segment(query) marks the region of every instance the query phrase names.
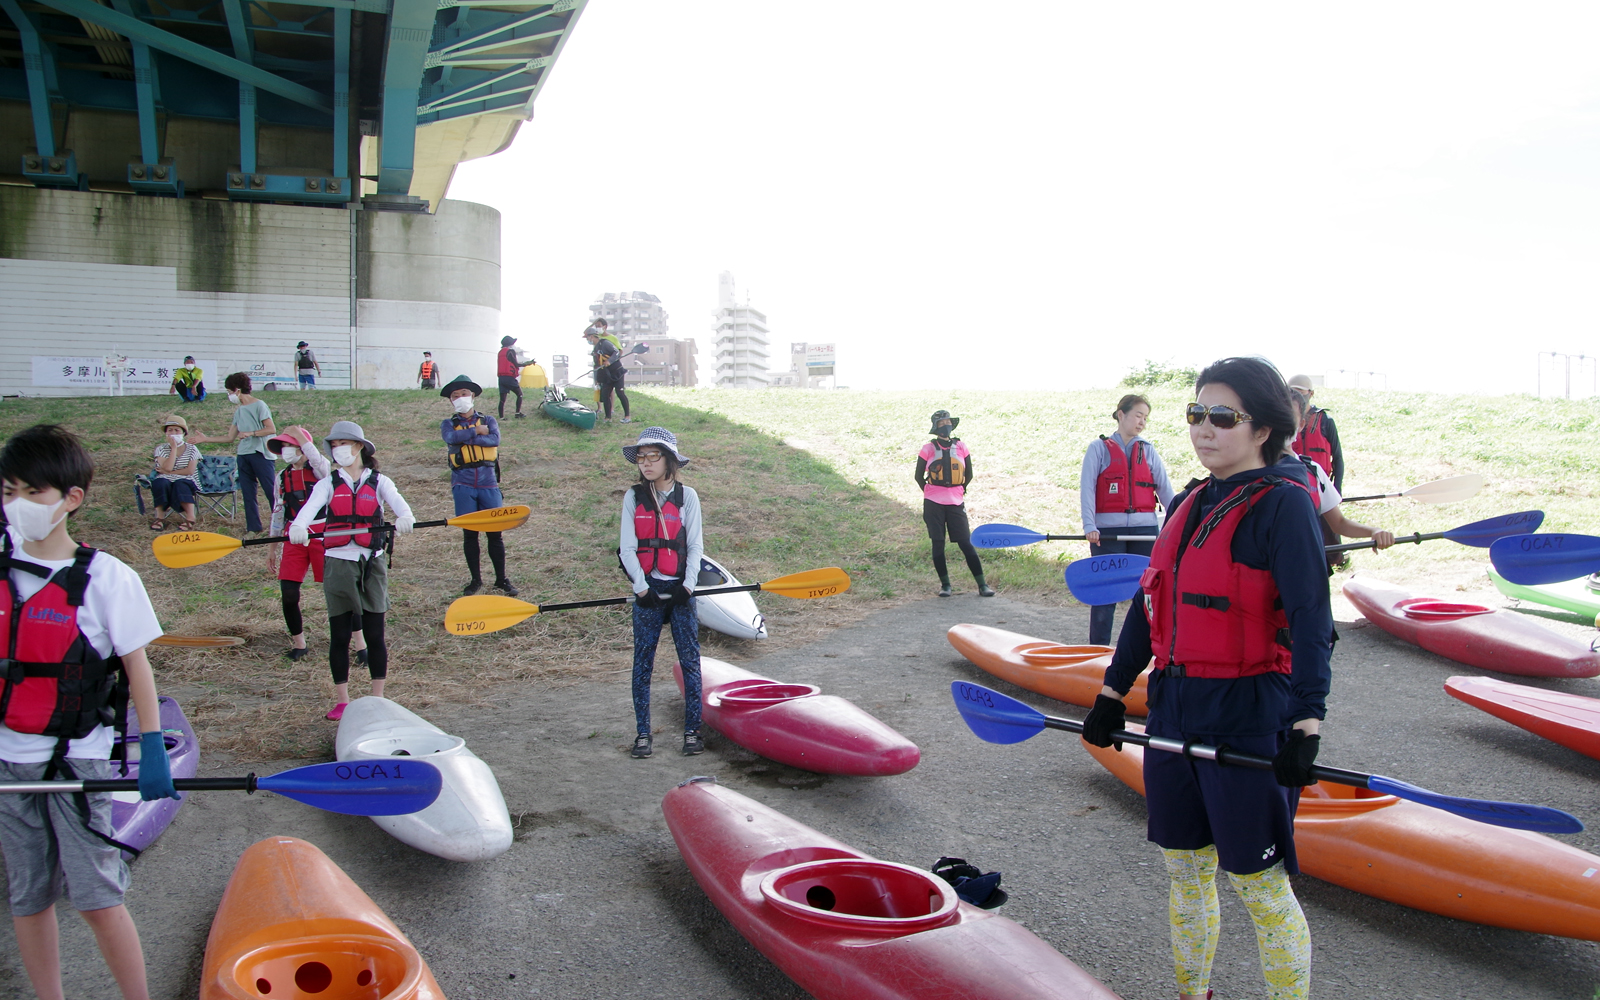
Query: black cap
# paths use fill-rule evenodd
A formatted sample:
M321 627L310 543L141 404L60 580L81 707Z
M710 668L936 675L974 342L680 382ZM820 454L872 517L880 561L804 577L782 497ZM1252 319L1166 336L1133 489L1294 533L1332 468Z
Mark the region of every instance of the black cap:
M296 344L297 348L303 348L308 346L307 342L302 340Z

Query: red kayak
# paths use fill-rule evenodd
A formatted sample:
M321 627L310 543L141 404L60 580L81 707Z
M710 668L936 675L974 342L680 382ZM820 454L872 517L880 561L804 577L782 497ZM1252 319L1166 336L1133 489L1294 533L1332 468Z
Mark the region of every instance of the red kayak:
M1114 1000L1115 994L1020 924L960 901L948 883L926 871L871 858L707 778L692 778L669 792L662 803L666 821L692 874L718 910L761 952L817 1000L955 1000Z
M834 696L822 695L815 685L787 684L758 675L713 658L701 658L703 722L737 744L771 760L818 773L863 776L887 776L908 772L920 761L920 750L915 744L850 701ZM684 691L681 669L676 663L673 670L680 694Z
M1563 635L1510 611L1416 597L1390 584L1358 577L1343 584L1344 595L1372 623L1403 640L1460 663L1492 671L1525 676L1556 677L1600 677L1600 653L1591 650L1586 642Z
M1505 721L1593 758L1600 759L1600 699L1557 692L1480 677L1453 676L1447 679L1444 686L1447 693Z

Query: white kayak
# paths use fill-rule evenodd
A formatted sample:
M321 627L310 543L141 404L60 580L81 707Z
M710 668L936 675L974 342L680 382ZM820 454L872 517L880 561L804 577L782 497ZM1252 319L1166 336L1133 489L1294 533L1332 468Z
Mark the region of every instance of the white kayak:
M766 624L756 605L752 592L696 597L695 604L700 625L738 638L759 639L767 637ZM696 589L742 585L727 568L708 556L703 556Z
M368 696L348 703L337 730L336 757L340 761L412 756L434 764L444 778L439 799L422 811L408 815L371 817L375 823L395 838L415 848L454 861L481 861L508 851L513 841L511 820L498 783L490 767L469 750L462 738L448 734L390 699Z

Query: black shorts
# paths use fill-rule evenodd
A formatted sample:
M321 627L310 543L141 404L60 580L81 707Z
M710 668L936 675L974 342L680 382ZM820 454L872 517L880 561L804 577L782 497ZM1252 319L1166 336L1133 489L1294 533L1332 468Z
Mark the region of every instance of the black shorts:
M950 541L962 546L970 543L970 528L964 505L952 505L940 504L924 498L923 517L930 539L939 544L944 543L947 531Z
M498 386L499 392L503 395L509 392L521 396L521 389L519 377L513 376L503 376L498 376Z

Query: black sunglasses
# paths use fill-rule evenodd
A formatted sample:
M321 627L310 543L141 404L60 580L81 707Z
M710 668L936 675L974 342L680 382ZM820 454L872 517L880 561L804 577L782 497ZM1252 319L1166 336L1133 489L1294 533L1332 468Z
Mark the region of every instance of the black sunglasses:
M1231 429L1241 422L1250 422L1253 418L1248 414L1224 405L1216 405L1208 408L1198 403L1191 403L1186 407L1185 414L1188 425L1199 425L1208 419L1215 428L1222 430Z

